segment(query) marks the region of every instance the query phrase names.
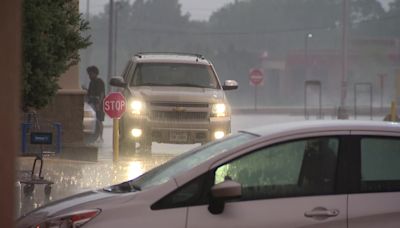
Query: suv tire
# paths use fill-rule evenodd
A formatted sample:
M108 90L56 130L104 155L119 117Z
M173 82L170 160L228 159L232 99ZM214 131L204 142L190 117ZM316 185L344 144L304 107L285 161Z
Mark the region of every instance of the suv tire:
M143 139L139 141L139 149L138 147L139 153L144 154L151 154L152 152L152 146L151 135L147 134L145 135L144 135Z

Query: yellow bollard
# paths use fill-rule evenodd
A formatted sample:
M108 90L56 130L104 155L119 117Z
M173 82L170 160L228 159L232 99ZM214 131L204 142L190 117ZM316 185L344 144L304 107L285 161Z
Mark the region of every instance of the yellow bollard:
M113 161L116 162L119 160L119 119L115 118L113 120Z

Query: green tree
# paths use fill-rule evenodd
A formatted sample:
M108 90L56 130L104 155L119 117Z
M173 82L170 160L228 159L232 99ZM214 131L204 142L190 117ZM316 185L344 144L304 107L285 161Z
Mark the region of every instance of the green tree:
M132 7L132 16L133 16L132 20L135 21L142 19L142 23L147 21L147 24L152 24L161 25L168 26L166 25L173 26L181 26L185 25L188 21L189 15L182 15L181 9L181 5L179 4L178 0L171 0L167 1L163 0L154 0L142 1L142 0L134 3Z
M361 22L359 21L378 19L383 16L385 12L383 8L381 3L377 1L365 0L354 0L352 1L351 2L351 16L354 22Z
M396 0L391 3L390 4L390 10L388 11L386 16L383 21L386 21L385 27L386 31L386 36L393 36L397 38L400 37L400 30L399 23L398 23L400 19L400 0Z
M190 28L194 29L200 27L197 25L193 26L189 21L189 14L183 14L178 0L137 0L133 1L125 0L120 0L114 7L117 20L117 43L116 47L117 51L117 74L120 74L124 68L127 60L134 54L140 51L184 51L186 47L192 47L191 51L197 45L193 45L193 38L187 38L186 31ZM107 68L108 23L109 4L105 4L104 11L94 16L90 20L92 39L93 44L92 49L92 56L96 56L95 62L101 72L105 72ZM81 74L84 75L84 68L81 68ZM100 73L100 77L105 75Z
M39 109L45 107L52 99L59 88L58 83L59 76L66 72L69 67L77 64L80 58L77 50L90 46L89 37L84 37L80 34L88 29L88 23L83 19L79 13L77 0L24 0L23 5L23 99L22 103L24 111L28 108L34 108Z

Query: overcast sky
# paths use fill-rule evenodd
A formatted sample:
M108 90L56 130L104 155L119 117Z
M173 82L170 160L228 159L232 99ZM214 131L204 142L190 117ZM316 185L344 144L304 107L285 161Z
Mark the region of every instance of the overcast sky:
M233 2L235 0L179 0L182 6L182 10L185 15L189 11L192 20L208 20L209 16L215 11L220 8L225 4ZM104 5L110 1L108 0L89 0L90 6L90 10L91 14L96 14L100 12L104 11ZM84 13L86 12L86 6L88 0L80 0L80 11ZM114 0L115 3L119 0ZM135 0L129 0L132 2Z
M192 20L207 20L212 13L220 8L224 5L232 2L235 0L179 0L182 6L182 10L184 14L189 12ZM80 8L81 12L86 12L87 1L90 1L90 10L91 14L96 14L100 12L104 11L104 5L110 1L108 0L80 0ZM379 0L384 4L385 8L387 7L387 3L394 0ZM132 2L135 0L129 0ZM114 0L115 2L119 0Z

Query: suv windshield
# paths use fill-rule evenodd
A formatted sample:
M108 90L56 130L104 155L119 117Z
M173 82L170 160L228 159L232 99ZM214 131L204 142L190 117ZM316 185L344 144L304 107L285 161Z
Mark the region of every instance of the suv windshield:
M105 189L106 191L115 192L128 192L152 187L166 182L173 177L190 169L208 160L233 148L248 142L258 136L247 133L238 133L225 138L221 141L217 141L195 149L174 158L164 164L153 169L139 177L130 181L106 188Z
M181 86L194 87L209 88L218 89L219 85L211 66L207 65L193 64L171 63L142 63L137 65L134 75L130 84L130 86Z

